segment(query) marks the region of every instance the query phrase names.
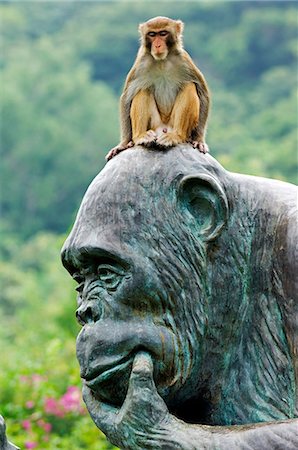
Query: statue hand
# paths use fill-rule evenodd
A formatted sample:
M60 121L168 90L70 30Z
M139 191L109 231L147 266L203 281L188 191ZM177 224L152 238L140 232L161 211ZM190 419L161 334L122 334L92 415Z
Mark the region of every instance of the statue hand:
M87 386L83 386L83 397L91 417L95 423L106 435L113 444L125 450L141 450L148 449L161 450L170 449L193 450L197 449L204 450L243 450L247 448L254 450L276 450L282 448L289 450L298 449L298 420L289 420L277 422L252 424L237 426L212 426L187 424L170 414L165 403L158 393L153 378L153 362L147 353L141 352L136 355L134 360L126 398L121 408L117 408L101 402L94 397L91 390Z
M134 360L127 393L125 401L120 409L101 402L95 398L91 390L86 386L83 387L83 397L90 415L95 423L107 436L112 443L123 449L152 449L169 448L162 445L169 445L172 432L172 428L171 423L177 419L171 416L165 403L158 393L153 378L153 364L150 356L147 353L141 352L136 355Z

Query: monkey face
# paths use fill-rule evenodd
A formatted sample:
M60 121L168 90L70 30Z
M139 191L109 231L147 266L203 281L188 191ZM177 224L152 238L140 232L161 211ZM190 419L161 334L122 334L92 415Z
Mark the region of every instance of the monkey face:
M157 17L139 25L139 31L142 38L142 42L155 60L165 60L170 52L173 48L180 48L182 44L181 38L183 27L183 23L178 20L173 20L166 17Z
M155 60L163 60L167 58L169 50L168 43L168 41L170 37L170 33L168 30L164 29L165 30L155 31L149 31L146 36L147 45L150 49L151 50L151 54Z

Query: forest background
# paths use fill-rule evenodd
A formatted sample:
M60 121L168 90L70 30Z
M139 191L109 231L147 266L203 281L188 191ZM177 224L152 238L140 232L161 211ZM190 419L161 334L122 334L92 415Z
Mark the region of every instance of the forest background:
M74 318L75 305L74 284L60 265L59 251L74 218L81 199L90 181L105 164L104 156L119 140L118 101L126 74L133 62L138 46L137 24L157 15L165 15L185 21L184 46L205 75L212 93L212 107L207 140L212 154L229 170L275 178L295 183L297 179L297 2L211 2L165 1L111 2L65 1L31 2L1 1L0 6L1 28L1 166L0 312L1 316L0 337L1 358L0 371L0 412L6 417L10 439L22 448L90 450L113 448L91 422L81 401L79 370L75 355L75 337L79 329Z

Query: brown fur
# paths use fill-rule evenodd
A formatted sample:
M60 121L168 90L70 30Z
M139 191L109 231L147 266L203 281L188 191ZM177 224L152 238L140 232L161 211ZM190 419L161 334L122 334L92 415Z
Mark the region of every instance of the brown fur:
M142 145L150 147L168 148L182 143L190 142L196 148L205 153L208 149L205 138L210 99L207 84L202 74L183 47L182 38L183 22L162 17L157 17L139 25L141 37L141 45L135 62L127 77L120 103L121 127L121 143L109 152L107 159L111 158L121 151L134 145ZM157 33L151 37L150 32Z

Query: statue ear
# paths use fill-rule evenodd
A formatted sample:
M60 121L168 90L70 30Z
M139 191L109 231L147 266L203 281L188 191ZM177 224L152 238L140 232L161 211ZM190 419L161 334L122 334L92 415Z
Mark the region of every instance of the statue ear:
M216 180L211 176L204 174L200 174L196 176L191 175L184 177L180 183L178 194L181 204L186 216L189 216L194 228L204 241L209 241L216 238L227 221L228 213L228 205L227 198L223 190Z

